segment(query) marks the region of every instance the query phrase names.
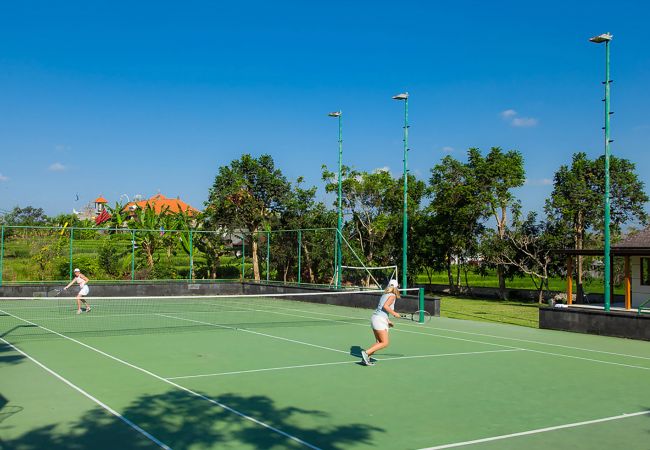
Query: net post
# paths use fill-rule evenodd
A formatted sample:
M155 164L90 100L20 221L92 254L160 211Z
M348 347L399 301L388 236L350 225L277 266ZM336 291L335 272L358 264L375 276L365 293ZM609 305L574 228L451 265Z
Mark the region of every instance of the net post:
M301 254L302 234L302 230L299 229L297 232L298 233L297 238L298 236L298 273L297 280L299 286L301 283Z
M131 259L131 281L133 282L135 278L135 273L134 275L135 269L135 232L133 229L131 232L132 236L132 240Z
M73 259L72 261L73 255L73 249L74 231L74 227L70 227L70 235L69 256L69 279L73 278L72 277L73 271Z
M419 323L423 323L424 321L424 289L425 288L421 287L418 290L418 300L419 320L418 318Z
M4 248L4 236L5 228L4 224L1 225L0 246L0 287L2 286L3 274L3 270Z
M189 232L189 259L190 257L189 265L190 263L189 272L189 278L191 282L193 279L193 234L191 229Z

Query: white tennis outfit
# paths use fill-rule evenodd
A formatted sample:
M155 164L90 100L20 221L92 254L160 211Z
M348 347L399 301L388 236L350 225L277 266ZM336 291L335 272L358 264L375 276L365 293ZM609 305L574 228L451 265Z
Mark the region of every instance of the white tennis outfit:
M388 313L384 309L385 304L391 296L395 297L392 307L394 310L395 304L397 299L395 294L391 293L384 293L381 297L379 301L378 305L376 309L373 313L371 317L371 326L373 330L389 330L389 324Z
M89 288L84 279L79 276L75 276L74 281L79 285L80 289L80 290L79 294L83 296L87 296L89 292Z

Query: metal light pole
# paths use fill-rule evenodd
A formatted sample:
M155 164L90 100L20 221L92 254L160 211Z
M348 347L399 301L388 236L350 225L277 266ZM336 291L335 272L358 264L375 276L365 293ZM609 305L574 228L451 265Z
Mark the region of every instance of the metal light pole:
M611 272L610 249L610 147L612 141L610 138L610 117L612 113L610 110L610 85L612 81L610 78L610 53L609 44L613 37L609 32L589 39L592 43L605 43L606 54L605 69L605 80L603 83L605 86L605 96L604 100L605 106L605 124L604 128L605 134L605 181L604 204L604 311L610 311L610 298Z
M406 293L405 289L407 288L407 256L408 234L408 208L407 204L408 194L408 184L407 179L408 170L407 165L408 143L408 131L409 127L408 122L408 102L409 94L408 92L392 96L393 100L404 101L404 136L403 141L404 145L403 156L403 178L404 182L403 193L403 238L402 261L402 287L404 293Z
M328 113L328 116L338 118L338 214L337 225L336 248L336 287L341 288L342 249L342 141L342 111Z

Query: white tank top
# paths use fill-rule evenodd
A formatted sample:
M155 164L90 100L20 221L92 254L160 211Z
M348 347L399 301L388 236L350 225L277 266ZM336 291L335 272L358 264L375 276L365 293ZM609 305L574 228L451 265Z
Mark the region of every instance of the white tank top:
M74 281L82 288L84 287L86 283L84 279L79 276L78 276L74 278Z
M375 314L388 318L388 314L383 308L385 304L388 300L390 296L391 296L395 297L395 300L392 305L392 309L394 309L395 308L396 300L396 295L392 293L384 293L381 297L379 301L378 305L374 313Z

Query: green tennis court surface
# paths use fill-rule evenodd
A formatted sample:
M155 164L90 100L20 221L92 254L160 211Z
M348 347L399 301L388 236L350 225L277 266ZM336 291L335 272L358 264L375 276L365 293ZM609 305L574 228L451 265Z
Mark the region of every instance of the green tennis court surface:
M195 449L251 448L392 449L451 448L502 449L543 449L650 448L650 343L435 317L426 326L400 320L391 334L392 346L378 355L374 367L359 366L358 348L371 345L368 310L271 298L229 298L90 299L93 311L76 316L74 299L0 300L0 438L4 449L150 449L158 448Z

